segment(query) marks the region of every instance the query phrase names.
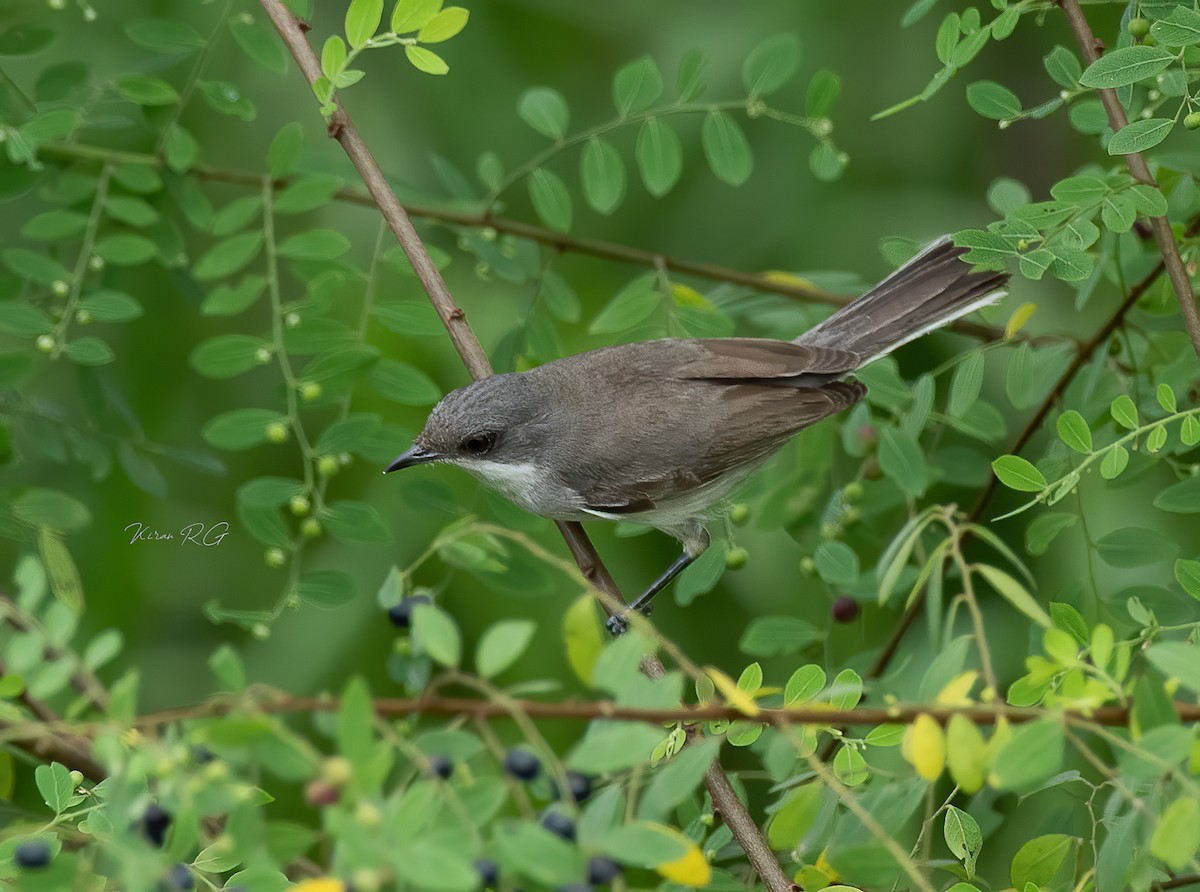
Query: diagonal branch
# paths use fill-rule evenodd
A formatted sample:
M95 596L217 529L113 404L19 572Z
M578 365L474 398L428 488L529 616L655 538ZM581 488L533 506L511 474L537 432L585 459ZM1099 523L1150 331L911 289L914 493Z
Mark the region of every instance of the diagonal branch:
M465 315L454 301L412 223L339 100L329 122L329 134L341 144L402 247L470 373L477 380L491 374L490 363L466 321ZM793 885L722 771L717 767L706 780L715 806L771 892L791 892ZM318 58L305 37L306 26L278 0L259 0L310 85L322 74ZM601 587L607 596L623 604L623 600L579 523L558 522L558 527L584 575ZM663 665L653 656L644 662L647 674L652 678L666 674Z
M1178 301L1187 331L1196 354L1200 358L1200 317L1193 289L1168 220L1165 216L1149 217L1149 222ZM1078 0L1057 0L1065 14L1087 63L1092 64L1098 60L1103 46L1093 33ZM1098 90L1107 114L1109 126L1117 132L1129 124L1126 113L1113 89L1103 88ZM1124 155L1128 167L1134 178L1154 188L1159 188L1143 156L1137 152Z

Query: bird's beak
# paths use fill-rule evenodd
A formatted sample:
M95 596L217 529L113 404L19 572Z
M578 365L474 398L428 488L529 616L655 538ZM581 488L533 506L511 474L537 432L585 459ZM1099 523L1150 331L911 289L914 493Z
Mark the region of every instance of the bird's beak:
M441 453L424 449L414 444L410 449L400 455L385 469L384 474L422 464L433 462L443 457Z

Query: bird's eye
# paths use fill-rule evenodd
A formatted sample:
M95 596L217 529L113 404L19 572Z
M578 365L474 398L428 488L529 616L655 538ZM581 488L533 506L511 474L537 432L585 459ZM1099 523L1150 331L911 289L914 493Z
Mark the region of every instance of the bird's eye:
M471 435L464 440L461 445L462 450L468 453L476 455L481 455L486 453L491 450L495 443L496 439L496 434L492 432L480 432Z

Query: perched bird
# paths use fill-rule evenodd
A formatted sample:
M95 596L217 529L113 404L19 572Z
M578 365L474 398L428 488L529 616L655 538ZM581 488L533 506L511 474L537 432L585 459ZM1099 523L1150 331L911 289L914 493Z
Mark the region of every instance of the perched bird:
M960 258L966 252L943 237L872 289L793 341L747 338L665 339L607 347L553 361L526 372L496 375L448 393L433 409L414 444L387 467L386 473L430 462L461 467L529 512L559 520L627 520L650 525L679 539L684 547L681 555L629 608L647 612L652 598L709 546L705 523L717 505L800 430L857 402L867 390L851 373L904 344L1003 297L1006 274L976 271ZM609 630L618 635L628 626L623 615L610 617Z

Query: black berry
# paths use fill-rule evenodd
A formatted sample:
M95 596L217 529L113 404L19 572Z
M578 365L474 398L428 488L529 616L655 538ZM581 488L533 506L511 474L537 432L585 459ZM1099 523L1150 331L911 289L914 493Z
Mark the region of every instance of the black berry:
M541 768L540 762L535 755L526 750L514 749L508 752L505 758L505 769L513 776L524 781L531 781L539 775Z
M191 890L195 888L195 883L193 875L187 865L181 863L173 866L167 876L159 882L158 888L164 892L173 892Z
M172 821L172 815L157 804L151 804L146 808L141 820L142 830L147 839L156 847L161 848L164 843L167 831Z
M589 859L587 867L587 876L589 884L598 885L606 885L622 874L623 870L620 864L608 856L596 856Z
M487 858L479 858L474 861L474 867L480 879L481 886L484 888L497 888L499 881L499 867L495 861Z
M832 605L831 612L834 620L840 623L849 623L854 621L858 617L860 610L860 605L856 600L846 595L842 595L837 598Z
M572 798L577 802L582 802L588 798L592 791L592 783L589 777L578 772L572 771L566 773L567 786Z
M38 869L46 867L51 862L51 851L49 845L43 840L34 839L26 841L18 846L13 854L16 865L24 869Z
M218 757L209 749L203 745L197 745L192 750L192 758L195 763L200 765L212 763Z
M404 600L388 609L388 616L393 625L405 629L409 628L414 607L420 604L432 604L431 598L426 595L415 595Z
M429 756L429 769L431 773L436 775L444 780L450 777L454 768L452 760L447 756L443 754L435 754Z
M541 824L546 829L565 840L571 841L575 840L576 830L574 821L568 816L558 811L548 810L542 815Z

